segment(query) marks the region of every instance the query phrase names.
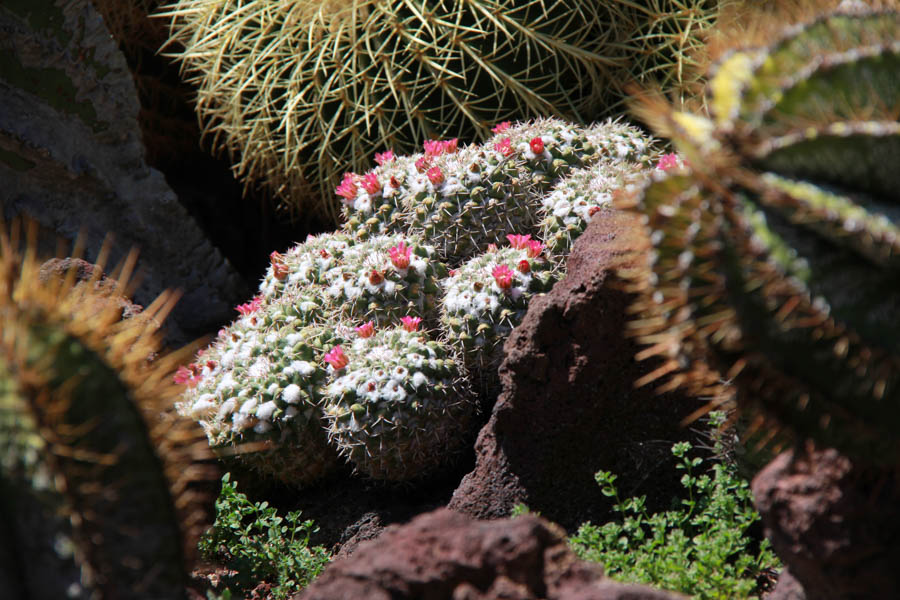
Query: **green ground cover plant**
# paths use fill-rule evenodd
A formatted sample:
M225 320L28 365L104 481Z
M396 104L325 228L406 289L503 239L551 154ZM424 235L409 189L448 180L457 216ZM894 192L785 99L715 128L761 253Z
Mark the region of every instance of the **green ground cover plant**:
M586 522L569 541L579 558L603 563L607 575L620 581L649 584L690 595L699 600L757 598L761 589L781 565L765 539L757 543L749 530L760 518L753 506L749 483L738 476L736 466L727 462L713 462L708 473L701 472L704 459L690 454L692 447L688 441L673 445L672 452L678 461L677 468L684 471L681 481L687 493L687 498L675 500L673 510L648 515L644 496L621 500L615 483L616 475L606 471L597 472L596 479L605 495L615 500L613 509L618 515L618 519L599 526Z
M201 539L199 547L204 558L226 566L231 574L222 582L227 589L220 592L220 598L230 598L235 590L250 590L261 582L270 583L269 597L273 600L286 599L311 583L322 571L331 559L330 551L321 546L309 547L310 537L317 529L312 520L301 521L301 511L292 511L282 517L266 502L253 502L244 494L237 491L237 482L231 481L229 472L222 478L222 488L216 503L216 519L214 525Z

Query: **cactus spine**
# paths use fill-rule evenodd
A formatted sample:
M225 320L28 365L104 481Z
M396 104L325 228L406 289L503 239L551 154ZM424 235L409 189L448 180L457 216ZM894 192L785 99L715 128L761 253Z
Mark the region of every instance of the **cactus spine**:
M900 455L896 432L900 422L900 334L894 315L900 307L897 255L900 251L897 200L900 178L894 164L900 153L900 87L895 76L900 63L900 15L892 7L820 14L783 32L763 47L735 50L722 58L711 73L707 96L713 113L710 120L649 104L643 113L674 139L692 167L660 175L624 204L646 215L652 249L652 274L630 274L641 293L633 331L650 346L643 355L661 355L668 360L658 374L669 373L668 386L684 385L700 394L737 398L739 406L762 410L760 423L829 445L865 461L896 463Z
M23 256L17 250L15 238L2 231L0 238L0 446L3 456L0 472L4 525L12 530L24 588L14 596L118 598L126 592L136 598L184 597L187 559L191 558L206 521L205 498L193 484L216 476L200 462L209 452L195 423L173 417L170 404L180 391L170 378L183 353L159 355L158 323L174 305L173 296L163 296L140 315L121 321L121 307L89 285L73 286L74 272L67 278L41 282L31 244ZM130 265L126 265L119 279L119 289L125 289Z

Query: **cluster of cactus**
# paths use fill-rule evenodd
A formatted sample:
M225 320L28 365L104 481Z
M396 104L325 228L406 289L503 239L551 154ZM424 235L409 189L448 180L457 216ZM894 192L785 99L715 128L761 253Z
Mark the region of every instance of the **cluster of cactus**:
M663 363L652 377L663 377L664 387L680 386L697 394L732 402L758 416L757 424L768 437L807 439L838 449L862 461L896 464L900 456L900 349L898 263L900 239L897 160L900 155L900 78L900 14L895 8L858 6L816 14L795 26L771 35L763 46L732 49L717 62L709 77L708 97L711 119L677 111L651 100L639 110L664 135L671 137L688 164L660 173L620 205L643 214L651 257L649 269L625 272L638 294L632 331L649 346L642 355L662 357Z
M496 138L482 146L458 147L456 140L427 142L424 153L410 157L378 156L379 167L364 175L348 174L335 192L345 200L345 230L313 237L283 253L273 253L257 297L237 308L242 316L219 333L217 340L191 365L181 369L177 379L188 387L178 409L201 422L212 446L261 471L295 485L310 484L343 459L364 475L381 480L408 480L434 469L466 440L477 393L495 391L501 343L524 317L529 299L550 289L562 274L562 257L594 213L572 209L576 223L566 220L566 245L554 242L560 253L549 255L542 241L534 239L547 212L541 196L580 168L621 181L637 175L657 154L648 138L632 127L612 121L586 128L552 120L497 126ZM422 242L436 198L444 199L447 214L471 211L478 218L443 222L438 229L427 229L437 247ZM574 193L587 202L608 203L588 188ZM464 179L466 173L498 180L492 184ZM490 202L493 188L502 201Z
M0 231L0 487L5 550L0 561L0 597L118 598L124 594L149 598L184 598L189 563L207 521L212 498L195 484L217 479L207 443L196 423L173 414L172 405L181 390L170 377L187 353L161 354L157 327L174 303L172 295L162 297L142 313L123 320L121 305L107 292L94 286L95 280L75 285L75 272L42 281L32 238L25 253L20 253L16 236ZM117 290L126 290L131 266L125 265L118 278Z
M371 154L388 147L407 155L425 139L440 137L471 140L488 138L493 122L552 116L584 122L612 114L627 94L622 90L627 82L657 80L665 90L677 90L696 77L691 65L702 60L702 41L716 20L723 0L657 0L646 6L625 0L591 1L480 0L473 3L411 2L407 0L343 2L240 0L177 0L157 14L171 22L169 50L180 60L186 77L198 90L197 112L214 145L236 157L235 172L254 185L262 184L293 210L317 211L336 220L340 205L315 195L337 184L342 169L365 170Z

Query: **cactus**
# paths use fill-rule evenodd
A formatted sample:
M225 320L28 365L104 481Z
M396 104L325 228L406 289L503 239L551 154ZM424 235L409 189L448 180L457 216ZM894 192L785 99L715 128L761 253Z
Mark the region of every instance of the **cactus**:
M410 318L400 327L385 328L360 334L345 350L338 345L328 358L334 377L326 392L325 411L330 442L360 471L373 478L397 481L416 477L441 464L465 439L473 405L466 391L461 366L447 347L417 331L418 319Z
M279 298L291 298L296 312L309 322L316 320L316 314L322 315L319 320L332 321L341 319L391 321L408 314L430 318L436 309L437 281L446 274L446 267L434 258L435 248L421 243L418 237L399 234L379 236L363 241L356 241L343 234L325 234L313 237L284 254L273 253L270 258L271 263L260 289L260 301L269 302Z
M633 332L649 345L642 356L658 355L667 359L654 376L666 376L666 387L682 386L698 394L737 400L739 407L759 413L759 423L772 435L781 432L836 448L864 462L897 463L900 447L896 433L900 420L900 331L895 315L900 308L900 288L896 285L900 239L896 202L900 179L894 164L900 153L900 86L895 75L900 64L900 15L895 8L865 8L816 15L770 38L765 46L728 52L712 70L708 90L711 119L674 111L649 101L642 113L675 141L690 167L662 172L622 205L645 214L652 252L651 273L627 272L639 294Z
M443 260L454 266L486 250L489 245L504 243L507 233L537 233L543 198L549 189L576 169L600 163L617 167L621 164L650 160L655 154L649 139L634 127L611 120L584 128L555 119L540 119L514 125L503 123L494 128L495 134L487 143L458 149L456 140L427 142L425 153L409 157L379 156L380 166L364 175L348 174L337 191L344 201L345 233L363 238L379 233L409 231L428 240L436 246Z
M623 85L633 78L657 78L666 89L679 88L683 80L691 80L690 55L718 15L718 0L657 1L650 8L625 0L602 2L577 1L444 3L395 0L388 2L328 3L295 0L274 4L264 1L179 0L158 15L171 20L171 39L186 76L199 90L197 108L208 136L237 159L236 172L250 181L264 184L291 209L314 210L336 219L338 204L310 198L310 186L320 192L337 185L341 167L363 173L373 152L389 148L406 155L428 138L453 137L469 140L489 135L490 124L512 119L554 115L585 122L614 107L624 98Z
M32 238L25 253L20 255L15 235L0 234L0 479L3 526L12 535L19 590L0 590L11 597L116 598L126 593L135 598L184 598L188 561L192 558L207 517L206 496L195 487L197 482L217 478L203 462L209 454L201 432L194 423L173 416L170 405L179 391L170 376L185 353L160 354L158 323L172 309L174 296L162 296L142 314L122 321L122 309L108 294L89 285L73 285L74 275L41 281ZM117 289L127 289L128 273L133 265L124 265Z
M498 367L502 356L502 343L512 330L520 323L526 312L529 300L537 293L549 291L559 274L548 261L541 257L542 245L528 236L509 235L510 247L489 251L466 262L450 277L443 282L444 292L441 305L441 325L447 340L463 354L468 367L481 375L484 387L491 389L495 387Z

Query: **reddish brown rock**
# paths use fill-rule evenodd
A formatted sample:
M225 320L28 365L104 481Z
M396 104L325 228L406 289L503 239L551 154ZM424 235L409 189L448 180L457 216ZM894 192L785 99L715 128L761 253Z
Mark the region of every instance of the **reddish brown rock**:
M500 369L503 391L486 426L481 430L476 445L476 466L455 491L449 507L480 518L505 517L515 503L523 503L570 530L587 519L598 521L607 515L611 505L593 478L598 469L616 472L622 495L647 495L650 507L667 508L673 494L681 490L670 456L671 444L690 435L679 424L699 403L674 394L656 395L651 386L635 389L634 382L656 366L651 361L637 362L634 357L638 347L624 335L629 295L622 291L613 273L616 264L634 264L645 259L632 251L641 241L632 216L610 211L602 218L596 218L575 245L568 261L568 275L548 295L532 300L527 315L505 343L506 357Z
M401 600L405 599L430 600L538 600L677 600L684 597L639 586L620 584L602 579L600 566L578 560L567 546L564 534L558 527L532 516L486 522L473 520L453 511L440 509L420 516L404 526L391 526L379 538L362 543L351 556L335 560L318 579L298 596L296 600Z
M752 487L757 508L761 514L766 536L794 579L802 586L808 600L885 599L900 599L900 574L896 568L900 563L900 489L896 473L855 468L849 460L832 449L799 453L787 452L781 454L753 479ZM795 598L799 596L779 593L777 598Z
M40 277L43 282L53 277L65 278L70 271L74 271L75 275L76 286L92 284L94 290L100 292L122 309L122 319L134 317L143 311L143 306L134 303L127 297L123 295L127 291L118 289L118 281L108 278L99 266L79 258L55 258L46 261L41 265Z

